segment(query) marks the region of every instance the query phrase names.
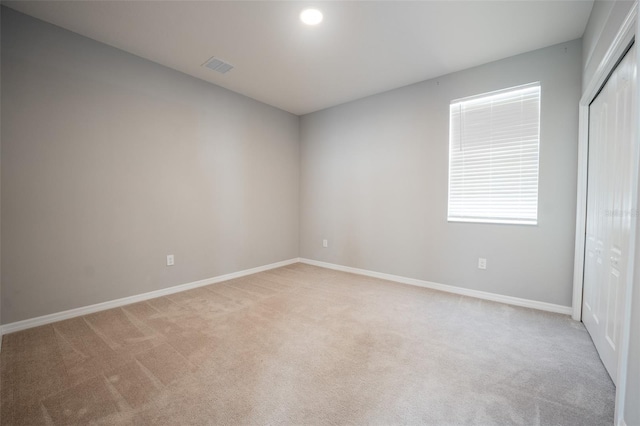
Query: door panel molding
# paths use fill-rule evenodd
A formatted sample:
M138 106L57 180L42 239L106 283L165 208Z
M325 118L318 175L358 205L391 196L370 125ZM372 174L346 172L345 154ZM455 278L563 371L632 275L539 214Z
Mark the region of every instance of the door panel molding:
M638 3L636 1L632 7L619 31L585 90L579 104L579 134L578 157L577 199L576 212L576 235L574 265L573 297L572 304L573 309L572 318L578 321L582 320L582 303L584 271L584 257L586 241L585 235L586 225L587 197L588 146L589 124L589 106L597 96L607 79L634 41L636 35ZM633 205L637 207L637 200L633 200Z

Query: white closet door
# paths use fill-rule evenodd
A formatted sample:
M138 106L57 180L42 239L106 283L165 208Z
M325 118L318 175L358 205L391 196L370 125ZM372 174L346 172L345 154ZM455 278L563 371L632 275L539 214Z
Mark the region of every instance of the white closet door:
M633 137L636 108L635 91L637 76L634 44L616 68L590 107L586 244L583 304L583 321L593 340L603 362L614 382L616 378L620 332L623 309L623 298L628 281L629 248L632 216L638 213L632 210L632 177L634 152Z

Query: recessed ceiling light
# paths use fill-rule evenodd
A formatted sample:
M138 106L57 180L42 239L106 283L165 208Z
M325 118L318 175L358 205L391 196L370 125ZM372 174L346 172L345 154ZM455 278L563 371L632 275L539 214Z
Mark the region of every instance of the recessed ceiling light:
M302 22L308 25L316 25L323 21L323 16L322 12L316 9L306 9L300 13L300 18Z

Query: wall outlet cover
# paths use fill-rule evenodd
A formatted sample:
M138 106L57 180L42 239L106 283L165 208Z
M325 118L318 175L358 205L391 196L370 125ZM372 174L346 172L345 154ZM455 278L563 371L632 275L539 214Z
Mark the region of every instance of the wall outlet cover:
M478 258L478 268L484 270L488 269L487 268L487 262L486 258Z

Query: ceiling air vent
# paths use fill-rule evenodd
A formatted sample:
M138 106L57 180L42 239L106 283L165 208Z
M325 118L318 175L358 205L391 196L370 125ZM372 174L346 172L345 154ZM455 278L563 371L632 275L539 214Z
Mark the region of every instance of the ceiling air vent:
M218 72L224 74L234 68L234 66L216 57L212 57L207 61L203 64L203 66Z

